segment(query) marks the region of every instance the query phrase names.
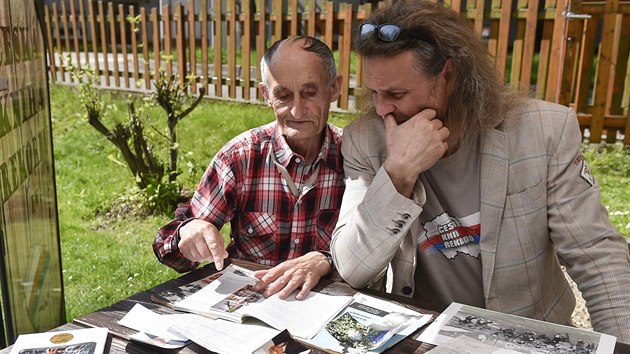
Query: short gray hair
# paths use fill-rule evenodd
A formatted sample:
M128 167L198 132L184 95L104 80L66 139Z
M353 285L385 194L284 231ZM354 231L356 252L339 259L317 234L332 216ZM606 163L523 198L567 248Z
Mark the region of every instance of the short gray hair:
M315 38L310 36L293 36L282 40L278 40L269 47L261 60L260 67L262 80L264 85L268 86L269 65L278 49L282 45L296 44L301 41L300 45L305 51L315 53L321 60L322 65L328 76L328 83L332 83L334 79L337 75L334 57L330 49L326 44Z

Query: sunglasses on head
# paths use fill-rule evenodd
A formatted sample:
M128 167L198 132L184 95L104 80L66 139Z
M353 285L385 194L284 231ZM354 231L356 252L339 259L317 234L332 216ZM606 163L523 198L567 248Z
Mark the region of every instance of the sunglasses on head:
M364 23L360 25L359 31L361 40L365 38L373 32L376 31L379 39L386 42L393 42L397 40L402 30L398 25L392 24L387 23L378 25L370 23Z

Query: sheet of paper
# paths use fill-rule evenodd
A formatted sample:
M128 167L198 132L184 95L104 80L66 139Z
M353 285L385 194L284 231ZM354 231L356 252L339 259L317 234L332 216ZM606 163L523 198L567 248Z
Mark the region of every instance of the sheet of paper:
M446 342L428 351L427 354L459 354L464 353L487 354L518 354L522 352L512 351L508 349L499 348L489 345L488 345L465 336L461 336L459 337L453 338Z
M313 338L304 342L323 350L334 352L356 352L379 353L392 346L406 337L422 326L429 322L433 316L413 311L397 304L360 293L354 295L354 302L344 309L339 316L329 323Z
M465 336L494 347L528 353L545 353L563 351L568 353L567 348L576 353L608 354L613 353L616 341L615 337L609 335L587 330L498 312L461 304L454 302L437 317L422 333L418 338L420 341L436 345L441 345L454 338Z
M192 314L184 314L176 320L171 329L182 335L187 337L202 347L220 354L241 353L251 353L262 346L269 341L280 332L263 324L258 321L248 321L242 324L219 319L214 320L206 317Z
M169 349L180 348L190 343L188 338L177 333L169 330L169 328L176 318L185 315L179 314L172 314L164 315L158 314L148 309L140 304L136 304L118 323L126 327L140 331L137 334L130 336L131 339L159 347Z
M108 333L107 328L87 328L81 329L55 332L33 333L20 335L12 347L11 354L26 353L62 353L66 352L77 353L92 353L99 354L103 353Z

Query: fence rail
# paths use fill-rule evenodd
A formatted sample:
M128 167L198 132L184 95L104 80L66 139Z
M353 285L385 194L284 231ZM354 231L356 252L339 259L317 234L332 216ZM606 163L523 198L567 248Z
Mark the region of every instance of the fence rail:
M64 57L69 58L75 66L90 66L102 76L102 87L126 90L150 90L152 80L161 75L176 75L182 80L191 75L197 77L191 88L195 93L201 87L205 88L206 96L253 102L263 100L256 88L260 79L259 62L268 44L284 36L306 34L320 38L337 53L338 72L346 78L337 105L340 110L351 110L353 100L363 82L360 58L351 53L352 30L373 11L373 4L354 5L350 3L309 0L260 0L244 1L204 0L170 1L163 7L116 4L112 1L72 0L49 0L44 12L50 76L54 82L73 83L72 79L64 66ZM574 107L581 126L591 142L623 140L623 144L630 144L630 86L628 61L630 42L630 1L534 0L446 0L442 2L464 15L484 39L501 75L508 84L530 91L536 97Z

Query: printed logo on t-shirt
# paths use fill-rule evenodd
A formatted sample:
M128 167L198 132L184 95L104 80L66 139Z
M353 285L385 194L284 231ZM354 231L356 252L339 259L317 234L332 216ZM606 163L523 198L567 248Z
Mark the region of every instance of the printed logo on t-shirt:
M433 254L439 252L449 259L454 259L460 252L474 257L478 257L480 253L479 241L480 239L480 212L462 218L452 217L446 211L433 219L423 223L423 231L418 240L418 244L419 250L428 254Z

